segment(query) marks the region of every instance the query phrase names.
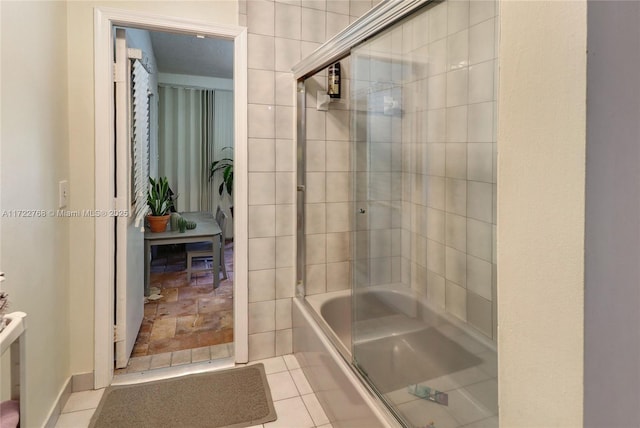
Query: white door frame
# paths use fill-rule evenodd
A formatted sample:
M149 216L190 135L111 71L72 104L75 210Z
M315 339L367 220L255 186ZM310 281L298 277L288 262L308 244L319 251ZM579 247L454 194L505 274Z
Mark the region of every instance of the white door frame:
M113 119L114 115L113 86L113 36L112 29L114 25L225 38L234 41L234 117L235 147L234 161L236 174L234 184L234 248L234 331L235 361L241 363L248 361L248 256L247 208L248 204L247 143L247 31L245 27L208 23L140 12L106 8L95 8L94 15L95 176L95 211L108 213L116 208L113 179L115 168ZM95 280L94 303L94 387L101 388L108 386L113 378L113 349L114 277L115 267L114 262L115 238L114 217L107 215L95 217Z

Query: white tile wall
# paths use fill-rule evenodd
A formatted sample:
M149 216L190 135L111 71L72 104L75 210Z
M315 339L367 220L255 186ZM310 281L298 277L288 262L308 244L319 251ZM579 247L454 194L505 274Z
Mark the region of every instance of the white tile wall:
M495 19L492 18L470 27L469 33L469 64L475 64L495 58Z
M248 232L249 238L264 237L270 237L275 236L275 205L255 205L253 206L249 206L248 217L249 224L248 227Z
M275 237L268 237L266 238L253 238L249 240L249 247L248 251L249 261L249 271L268 269L272 269L275 268Z
M467 244L478 259L491 262L493 251L490 245L487 255L482 242L488 229L491 241L495 211L491 205L491 219L483 197L494 180L495 102L495 2L457 0L439 4L420 16L417 24L394 31L394 37L376 44L381 51L399 47L414 61L401 67L380 63L373 74L387 74L411 84L414 105L410 108L402 99L405 122L394 117L374 134L381 143L402 142L399 138L407 130L416 151L403 152L411 163L414 176L398 175L394 185L378 185L373 192L387 200L398 194L413 204L428 205L420 213L420 221L412 220L412 211L392 215L390 210L374 209L369 221L378 228L394 220L399 227L409 223L425 237L431 256L430 269L415 270L420 279L430 283L423 292L438 305L450 307L459 318L486 324L486 318L477 310L487 305L467 302ZM291 66L376 3L369 1L314 1L279 0L248 2L250 103L249 110L250 157L249 198L253 221L250 225L250 299L253 303L275 300L281 316L294 292L295 272L287 258L294 257L295 192L293 174L274 174L295 171L293 107L295 85L289 71ZM312 252L312 260L324 262L307 266L307 291L311 294L348 285L338 278L350 270L348 233L353 206L350 202L350 147L347 143L350 118L337 112L349 105L343 98L327 113L307 108L307 138L316 141L307 147L307 233L324 236L318 255ZM286 322L276 321L273 330L251 334L250 358L291 352L291 331ZM398 171L401 165L399 151L390 146L377 146L375 167L391 182L393 176L387 171ZM389 258L373 266L380 278L391 280L391 269L408 271L411 265ZM390 248L403 248L407 245L404 232L398 240L389 239ZM346 78L351 64L343 65L343 92L352 86ZM274 206L275 227L266 227L272 209L252 206ZM323 73L317 82L320 89L326 85ZM466 222L467 215L479 224ZM360 129L354 138L365 134ZM257 289L264 282L266 289Z
M276 269L267 269L265 270L254 270L249 272L248 283L249 281L249 302L255 302L275 299L276 295L275 287Z
M287 4L279 2L275 4L275 37L294 39L300 40L301 30L301 9L300 4L296 5Z
M295 209L295 205L291 204L284 204L282 205L276 205L276 236L290 236L294 235L296 225L295 220L296 216Z
M464 321L467 319L467 293L465 289L452 282L446 282L445 305L447 311Z
M275 60L274 62L275 54L275 42L273 37L249 33L248 38L248 50L250 54L248 56L248 65L249 69L274 70Z
M302 25L301 40L321 43L325 41L326 35L326 14L324 10L306 8L302 8Z
M248 69L248 103L253 104L264 104L273 105L275 100L275 83L274 72L270 70L266 70Z
M273 139L262 139L250 138L248 141L248 163L249 171L256 172L266 172L273 171L275 167L275 144Z
M258 333L275 330L275 300L267 300L269 301L264 301L249 303L249 334Z
M299 40L295 40L284 38L275 38L275 70L282 72L289 72L294 65L300 61L301 57L301 44Z
M248 195L249 205L256 205L275 204L275 173L267 173L249 172L249 190Z
M276 236L276 268L280 268L293 267L295 263L295 236Z
M271 1L262 0L262 1L253 0L247 2L247 15L248 29L250 33L270 36L274 36L274 18L275 14L274 3Z

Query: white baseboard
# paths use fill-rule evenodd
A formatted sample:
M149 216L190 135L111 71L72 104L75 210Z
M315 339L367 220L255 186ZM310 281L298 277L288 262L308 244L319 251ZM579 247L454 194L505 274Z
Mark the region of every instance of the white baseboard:
M57 398L54 404L51 409L44 425L44 428L54 428L61 412L71 394L71 386L72 378L68 378L63 387L59 393Z
M94 372L89 372L87 373L83 373L72 375L71 388L72 392L78 392L90 390L94 389Z
M88 373L76 374L71 376L65 383L49 413L47 421L44 425L44 428L54 428L62 411L68 400L72 392L77 392L89 390L92 390L94 385L94 375L92 371Z

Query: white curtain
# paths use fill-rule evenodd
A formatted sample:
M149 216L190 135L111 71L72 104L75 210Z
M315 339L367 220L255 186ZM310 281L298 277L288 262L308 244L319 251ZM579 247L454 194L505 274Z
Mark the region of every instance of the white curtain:
M202 191L201 180L202 175L201 150L203 137L202 132L202 115L201 90L197 89L159 86L158 149L158 177L166 176L172 190L177 196L177 211L201 211L200 196Z
M207 90L165 86L159 85L158 150L158 176L167 176L172 190L178 194L177 211L214 211L218 205L228 213L227 237L231 237L233 229L230 210L233 201L225 191L221 197L218 193L221 174L217 174L214 180L209 180L209 173L212 162L226 157L233 158L233 151L223 147L234 147L233 91Z
M213 180L209 180L209 173L212 162L225 158L234 158L233 99L233 92L221 90L203 91L203 103L207 120L203 120L203 132L205 136L205 143L203 147L203 169L208 172L203 178L203 188L207 190L202 194L202 207L213 212L218 205L226 212L228 217L226 236L233 237L233 226L230 208L233 204L233 200L224 189L222 196L217 192L221 181L222 173L217 173ZM224 149L228 146L232 149Z

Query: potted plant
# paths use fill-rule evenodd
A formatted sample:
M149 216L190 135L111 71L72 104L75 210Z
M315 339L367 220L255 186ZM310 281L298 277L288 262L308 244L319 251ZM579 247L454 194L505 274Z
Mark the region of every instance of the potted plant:
M155 180L151 177L149 177L150 187L147 198L147 203L151 213L146 217L150 228L152 232L165 232L170 216L170 210L173 206L173 202L166 175Z
M222 176L222 180L218 188L219 195L222 196L225 189L230 198L232 198L234 175L234 162L233 158L226 157L211 163L210 170L210 174L209 178L211 181L216 173L221 172ZM233 147L225 147L221 150L227 150L225 149L233 150ZM230 207L232 217L233 215L233 206Z

